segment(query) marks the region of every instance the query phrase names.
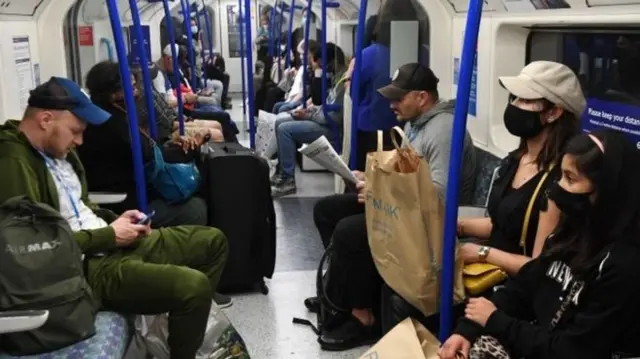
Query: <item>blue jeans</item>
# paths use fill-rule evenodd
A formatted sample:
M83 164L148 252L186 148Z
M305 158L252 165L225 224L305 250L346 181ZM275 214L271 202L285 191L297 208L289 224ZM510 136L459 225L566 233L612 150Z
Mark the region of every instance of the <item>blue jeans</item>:
M290 111L302 105L302 101L294 101L292 102L277 102L274 106L272 113L277 114L284 112Z
M328 127L322 126L315 122L308 120L295 120L278 123L276 129L276 134L278 142L278 156L280 169L283 176L289 177L293 177L295 173L296 157L297 145L305 143L308 144L316 140L323 135L327 137L331 141L331 131Z

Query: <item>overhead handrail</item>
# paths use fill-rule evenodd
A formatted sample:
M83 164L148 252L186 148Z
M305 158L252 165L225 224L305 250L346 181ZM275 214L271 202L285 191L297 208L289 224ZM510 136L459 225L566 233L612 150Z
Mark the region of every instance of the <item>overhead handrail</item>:
M191 70L191 85L194 89L198 89L200 87L198 83L195 68L195 60L193 42L192 40L193 34L191 30L191 14L189 10L188 1L186 0L180 0L181 5L183 14L183 25L185 28L187 39L187 48L189 63Z
M133 88L130 80L131 74L127 60L127 53L123 36L121 23L116 0L107 0L107 5L111 27L114 37L124 95L126 109L129 122L131 141L131 146L133 161L133 169L136 188L136 195L139 211L146 212L147 207L147 201L141 142L136 108L133 93Z
M100 39L100 43L106 47L107 51L107 58L109 61L113 61L113 51L111 47L111 43L109 39L103 37Z
M255 149L255 122L254 87L253 81L248 80L252 78L251 73L253 69L253 51L251 51L252 38L251 13L251 8L252 0L245 0L245 12L244 10L245 18L245 32L246 39L245 44L247 45L246 60L247 81L246 82L248 90L247 92L248 100L248 112L250 136L250 145L251 149Z
M360 0L360 10L358 16L358 20L356 36L356 47L354 53L355 64L352 75L351 87L352 107L352 114L350 148L350 155L349 164L351 169L355 171L357 160L358 122L360 95L360 80L362 65L362 53L364 41L364 37L366 18L366 11L368 4L368 0Z
M147 55L145 41L149 41L144 36L136 0L129 0L129 2L133 24L134 38L138 44L136 44L139 60L139 65L142 71L142 75L144 87L144 91L147 108L150 135L154 140L157 139L157 129L156 116L153 98L152 81L149 69L151 62ZM132 49L134 44L131 44Z
M291 0L291 4L288 10L290 14L288 26L287 40L286 49L286 54L285 67L289 69L292 65L292 56L291 51L292 53L293 30L293 23L296 7L295 0Z
M173 81L172 86L176 91L179 126L179 132L182 137L185 133L184 118L184 114L181 84L180 75L180 69L176 47L175 30L173 24L173 19L171 16L171 11L168 2L170 0L162 0L165 14L166 27L169 37L172 58L173 74Z
M307 101L308 69L308 65L309 39L311 19L312 5L312 0L308 0L306 9L307 9L305 21L304 38L304 46L303 67L303 108L307 109Z
M336 124L330 117L330 112L341 110L342 106L327 104L327 73L326 69L328 68L327 59L327 25L327 8L337 8L341 5L337 2L333 2L326 0L321 0L321 35L322 73L321 77L322 93L322 109L325 119L334 135L333 138L333 145L336 151L339 153L341 152L342 142L340 138L340 132ZM337 53L334 53L334 63L337 59ZM334 77L334 81L338 81L338 79Z
M244 43L244 30L243 28L244 24L243 9L243 5L242 0L238 0L238 25L240 36L240 57L241 65L242 93L242 97L243 115L246 120L247 111L246 106L246 94L245 87L246 85L245 74Z
M454 117L446 198L446 207L445 214L442 271L440 298L440 328L439 339L443 342L447 339L451 331L453 316L453 299L455 256L458 207L458 198L460 186L460 177L464 140L466 128L471 81L476 54L479 29L484 1L480 0L469 1L460 66L459 81L457 91Z

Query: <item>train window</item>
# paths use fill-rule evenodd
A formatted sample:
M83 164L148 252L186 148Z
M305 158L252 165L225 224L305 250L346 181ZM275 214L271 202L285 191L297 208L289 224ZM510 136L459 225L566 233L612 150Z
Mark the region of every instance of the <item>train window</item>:
M598 128L611 128L627 133L640 146L640 67L636 64L640 63L640 28L621 30L617 29L578 31L533 31L530 35L527 48L527 63L540 60L544 60L560 62L570 67L578 76L588 102L587 108L582 119L582 125L585 130L594 130Z
M239 10L237 5L227 5L227 15L228 49L230 58L237 58L241 56L241 44L240 29L241 23L239 17Z

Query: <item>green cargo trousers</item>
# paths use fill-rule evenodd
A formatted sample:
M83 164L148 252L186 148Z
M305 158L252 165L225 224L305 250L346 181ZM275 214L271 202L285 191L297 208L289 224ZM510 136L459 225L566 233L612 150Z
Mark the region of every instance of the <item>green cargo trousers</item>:
M197 351L203 341L212 299L227 259L228 251L227 239L221 231L215 228L198 226L181 226L155 230L148 236L139 240L134 246L112 253L107 256L89 259L87 278L89 283L105 309L125 314L137 314L152 315L169 312L168 344L171 354L171 359L194 359Z

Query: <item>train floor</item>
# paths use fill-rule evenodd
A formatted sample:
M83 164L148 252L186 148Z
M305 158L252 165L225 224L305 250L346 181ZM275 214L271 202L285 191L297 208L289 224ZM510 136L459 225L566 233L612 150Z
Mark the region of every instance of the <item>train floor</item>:
M322 197L333 193L333 175L323 172L308 173L297 171L296 176L298 193L274 200L277 219L277 248L276 271L272 279L266 282L270 290L268 295L257 293L233 295L234 305L225 311L246 342L253 359L356 359L366 351L366 346L349 351L335 353L322 351L317 342L317 337L309 327L293 324L293 317L309 318L315 323L315 315L308 313L303 303L304 299L315 294L315 277L316 269L323 252L321 241L314 225L312 216L314 203ZM229 112L241 131L240 142L248 147L249 138L243 118L241 95L235 95L232 108Z

